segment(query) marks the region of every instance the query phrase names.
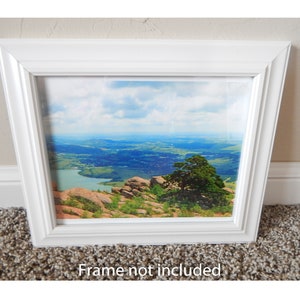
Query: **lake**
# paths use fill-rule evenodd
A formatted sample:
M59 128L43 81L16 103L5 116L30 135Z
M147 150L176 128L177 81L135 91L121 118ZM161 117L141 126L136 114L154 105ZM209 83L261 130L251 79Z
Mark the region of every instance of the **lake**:
M77 173L81 170L75 169L63 169L61 170L51 170L51 173L52 181L57 183L57 186L58 190L63 191L71 188L78 187L85 188L91 190L98 190L110 192L111 190L111 186L107 186L100 183L102 183L110 181L111 179L94 178L83 176Z

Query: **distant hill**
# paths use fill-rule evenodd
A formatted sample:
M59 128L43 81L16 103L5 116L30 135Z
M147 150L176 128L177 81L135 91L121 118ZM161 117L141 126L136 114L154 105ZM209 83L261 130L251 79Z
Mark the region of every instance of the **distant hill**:
M236 181L240 157L241 141L228 141L216 138L206 138L163 136L139 136L137 137L112 139L95 137L68 139L62 137L58 138L48 139L47 145L49 154L50 166L53 169L66 169L75 168L80 169L80 175L97 178L112 178L112 181L123 181L133 176L138 176L149 179L153 176L168 174L172 172L174 163L185 159L196 154L204 156L216 169L218 174L225 180L229 178L232 181Z

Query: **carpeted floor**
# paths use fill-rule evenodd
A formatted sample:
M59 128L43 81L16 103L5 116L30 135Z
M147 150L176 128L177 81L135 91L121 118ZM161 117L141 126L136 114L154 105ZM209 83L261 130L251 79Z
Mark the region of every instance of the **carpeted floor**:
M251 244L221 244L217 245L205 244L183 245L145 246L130 246L120 245L99 247L101 246L41 248L32 248L25 210L16 208L6 209L0 209L0 280L137 280L141 279L146 280L300 280L300 205L296 206L268 206L264 207L257 243ZM89 277L86 268L79 275L79 263L92 268ZM118 266L122 272L117 273ZM203 271L206 266L208 271Z

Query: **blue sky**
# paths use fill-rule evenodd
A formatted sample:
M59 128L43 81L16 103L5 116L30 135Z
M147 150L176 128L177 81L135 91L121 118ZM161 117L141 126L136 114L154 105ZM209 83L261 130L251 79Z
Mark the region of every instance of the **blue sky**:
M53 134L101 134L105 135L114 134L138 133L159 134L178 134L182 133L199 134L238 135L243 134L246 124L248 107L251 94L252 78L154 78L132 78L78 77L39 77L37 81L42 108L45 132Z

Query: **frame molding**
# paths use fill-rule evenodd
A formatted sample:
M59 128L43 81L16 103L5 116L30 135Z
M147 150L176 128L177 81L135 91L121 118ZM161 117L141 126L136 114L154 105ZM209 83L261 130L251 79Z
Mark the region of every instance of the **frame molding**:
M50 246L123 243L153 244L209 242L213 243L230 242L252 242L256 239L271 155L290 47L290 42L216 41L202 41L134 40L0 40L1 53L0 58L2 77L18 162L23 183L24 196L32 235L32 241L35 246ZM237 201L234 207L233 216L229 218L191 218L120 220L83 220L79 223L71 221L61 225L56 222L54 205L52 198L46 154L34 77L45 75L97 75L196 76L254 76L254 85L245 142L243 146L237 195Z

